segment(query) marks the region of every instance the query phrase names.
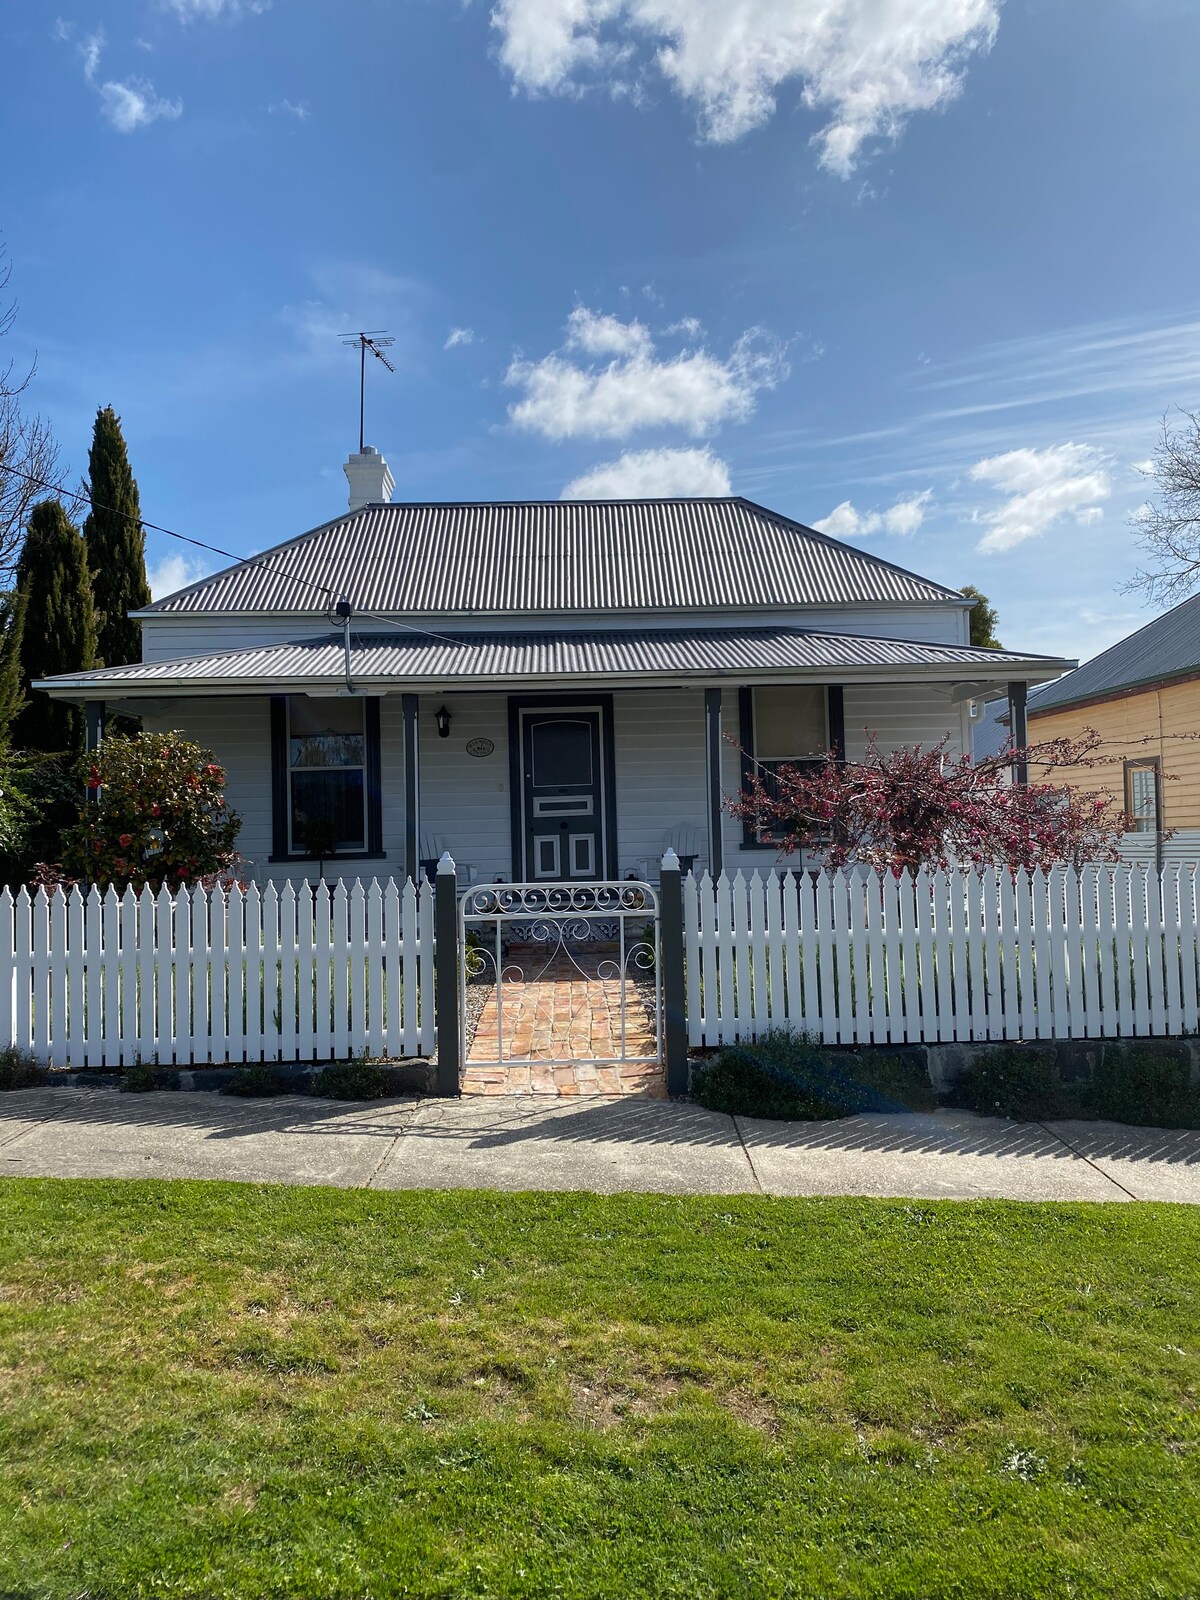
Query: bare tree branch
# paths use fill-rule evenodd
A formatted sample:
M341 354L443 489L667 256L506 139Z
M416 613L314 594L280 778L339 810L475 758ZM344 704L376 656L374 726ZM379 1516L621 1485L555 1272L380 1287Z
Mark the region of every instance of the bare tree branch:
M23 397L36 371L36 359L22 372L12 360L0 366L0 466L16 470L0 472L0 578L10 575L16 563L28 514L34 502L48 491L30 478L58 487L60 479L58 452L48 421L24 410ZM18 309L15 300L4 299L11 276L11 265L0 243L0 339L12 331Z
M1157 499L1146 504L1131 518L1131 527L1147 560L1125 587L1126 592L1141 591L1152 600L1173 604L1200 588L1200 414L1180 410L1181 423L1172 428L1169 415L1164 416L1152 471L1147 474L1157 486Z

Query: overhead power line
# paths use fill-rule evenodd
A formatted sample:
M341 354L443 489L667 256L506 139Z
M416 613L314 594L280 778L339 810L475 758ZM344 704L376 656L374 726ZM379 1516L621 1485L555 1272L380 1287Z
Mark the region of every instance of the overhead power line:
M252 566L324 593L335 599L344 599L346 594L255 557L247 557L157 524L133 516L127 511L109 506L80 491L73 491L0 462L0 470L16 476L30 483L101 511L120 516L137 523L139 527L157 532L176 540L210 552L241 565Z
M141 518L135 518L127 511L109 506L80 491L67 490L52 482L0 462L0 470L41 488L137 523L140 528L152 530L175 540L220 556L239 565L256 568L318 592L328 597L325 613L331 624L335 619L335 608L340 603L349 605L354 620L364 619L451 644L460 644L462 638L443 634L372 613L356 612L345 588L339 590L306 577L258 557L245 556ZM337 620L342 623L345 618L338 616Z

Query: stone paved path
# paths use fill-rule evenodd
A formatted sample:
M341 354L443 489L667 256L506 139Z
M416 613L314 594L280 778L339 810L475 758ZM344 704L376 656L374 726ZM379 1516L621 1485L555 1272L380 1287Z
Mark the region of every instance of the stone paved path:
M465 1065L461 1088L464 1095L631 1095L663 1099L666 1093L664 1072L658 1060L640 1061L628 1058L658 1057L655 1025L642 988L630 979L623 984L614 971L616 952L603 948L551 956L536 948L509 951L502 998L494 987L479 1017ZM624 1046L622 1050L622 987L625 1001Z

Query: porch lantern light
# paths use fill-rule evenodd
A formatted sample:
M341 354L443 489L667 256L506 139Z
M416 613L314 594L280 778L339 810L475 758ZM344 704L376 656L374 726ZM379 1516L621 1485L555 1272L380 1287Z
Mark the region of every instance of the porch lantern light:
M444 738L449 737L451 724L451 714L444 704L434 713L439 737Z

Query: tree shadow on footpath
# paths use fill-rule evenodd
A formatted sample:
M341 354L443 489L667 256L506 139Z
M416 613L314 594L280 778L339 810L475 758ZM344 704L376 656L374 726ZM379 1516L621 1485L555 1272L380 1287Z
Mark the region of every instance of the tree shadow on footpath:
M145 1093L124 1093L115 1088L56 1088L14 1091L0 1096L0 1120L11 1125L0 1133L0 1147L15 1141L30 1127L50 1123L102 1128L175 1129L205 1133L212 1139L248 1138L272 1133L395 1138L420 1102L416 1095L379 1101L337 1101L297 1095L252 1099L223 1096L215 1092L154 1091Z
M486 1119L467 1126L452 1114L440 1120L424 1115L409 1129L409 1138L460 1138L473 1132L469 1147L483 1149L519 1145L524 1142L661 1144L717 1147L728 1143L732 1121L734 1134L750 1134L751 1149L763 1147L799 1152L864 1153L1076 1160L1079 1153L1089 1157L1120 1156L1149 1162L1200 1165L1200 1132L1125 1128L1109 1124L1072 1124L1060 1134L1056 1125L1012 1122L961 1111L860 1115L840 1119L787 1123L729 1117L694 1106L632 1099L538 1106L536 1096L520 1100L488 1100ZM1087 1130L1087 1142L1081 1142L1081 1128Z
M717 1149L747 1134L752 1146L800 1152L874 1152L898 1155L1118 1159L1179 1166L1200 1166L1200 1131L1138 1128L1109 1123L1016 1123L960 1111L852 1116L836 1120L785 1123L731 1118L691 1104L632 1098L483 1097L449 1101L408 1097L376 1102L331 1101L293 1095L255 1101L197 1092L120 1093L115 1089L50 1089L16 1091L0 1096L0 1147L12 1144L31 1128L56 1121L95 1129L196 1131L214 1140L235 1140L273 1134L292 1136L430 1139L461 1142L473 1149L505 1148L526 1143L655 1145Z
M752 1148L764 1146L780 1150L992 1157L1047 1157L1072 1161L1081 1155L1090 1160L1119 1156L1148 1163L1200 1165L1200 1132L1127 1127L1102 1123L1023 1123L958 1111L886 1115L858 1115L835 1121L784 1123L738 1119L742 1130L752 1135Z

